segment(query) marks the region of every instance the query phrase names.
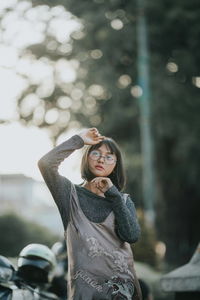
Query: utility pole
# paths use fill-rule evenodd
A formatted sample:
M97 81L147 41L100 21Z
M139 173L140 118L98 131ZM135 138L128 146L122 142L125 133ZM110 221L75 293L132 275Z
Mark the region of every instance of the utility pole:
M151 118L150 103L151 95L150 97L149 76L149 59L147 41L146 22L144 12L144 0L137 0L138 11L137 20L137 39L138 61L138 84L141 89L141 93L140 97L138 97L140 113L140 122L141 144L143 160L143 196L145 215L146 218L153 226L155 217L154 205L155 199L155 179L153 159L153 141L151 133Z

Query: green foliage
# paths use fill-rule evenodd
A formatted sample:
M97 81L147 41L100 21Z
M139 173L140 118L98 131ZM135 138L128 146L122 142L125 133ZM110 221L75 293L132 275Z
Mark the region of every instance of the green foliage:
M32 53L35 60L48 60L52 66L61 59L68 60L77 60L80 64L77 73L76 81L69 84L62 84L60 80L55 76L53 80L55 85L50 94L42 96L38 93L41 83L37 84L31 83L20 97L18 101L19 112L21 120L27 124L35 124L41 127L49 128L53 140L56 140L61 133L69 127L71 121L78 120L83 126L99 126L106 134L115 136L117 131L117 138L122 141L126 141L128 137L129 127L131 122L133 126L132 133L133 143L138 144L139 133L138 120L138 111L137 102L131 94L131 84L136 85L136 41L135 26L136 22L135 9L135 2L125 1L109 1L105 3L104 1L77 1L76 6L73 1L57 1L56 3L51 1L33 1L33 6L47 4L51 7L61 4L67 9L75 15L74 19L78 21L82 24L82 28L78 31L71 34L71 40L62 43L56 39L54 35L48 30L49 21L44 24L46 27L46 32L44 40L41 44L37 44L27 47L28 52L24 51L25 56ZM70 123L66 118L65 122L60 118L53 124L49 124L45 117L46 112L50 111L53 107L62 116L62 112L70 112ZM40 99L40 104L36 103L30 111L24 113L24 103L28 102L26 96L32 93L36 94ZM67 96L72 100L72 104L66 109L60 108L58 99L63 96ZM34 119L37 114L38 106L44 109L44 115L39 121ZM70 43L73 50L63 52L59 51L61 46L68 46ZM49 49L49 44L55 44L54 50ZM83 95L77 98L77 92Z
M158 193L156 206L157 216L157 231L159 239L166 243L166 260L173 265L180 265L186 263L190 258L199 240L199 234L197 228L200 228L200 219L198 215L200 207L199 201L200 193L198 181L200 174L199 162L200 157L198 137L200 133L199 110L200 112L199 91L199 86L198 82L200 58L199 51L200 42L197 36L200 31L199 14L200 16L200 7L198 1L170 1L164 2L160 1L147 3L147 14L149 25L148 29L150 38L151 66L151 78L153 105L153 115L152 122L155 141L155 158L157 174L157 189Z
M58 237L54 235L47 229L37 224L27 221L16 215L9 213L11 214L2 215L0 218L0 234L1 238L0 247L0 254L5 256L12 257L18 256L20 251L27 245L31 243L39 243L44 244L50 247L58 240Z
M42 1L31 1L35 7L45 4L53 7L59 4L71 12L82 25L81 29L71 35L70 41L63 42L65 47L71 46L70 51L60 52L61 43L47 30L49 22L46 23L46 34L43 43L28 47L26 55L32 53L35 60L46 60L52 65L61 59L78 61L77 78L73 83L62 85L55 76L54 80L55 86L50 95L41 97L40 104L33 107L29 114L23 115L23 103L27 102L26 95L32 93L37 94L39 85L31 84L18 101L19 113L22 120L27 124L36 124L41 127L47 127L52 133L52 137L54 141L76 120L85 126L97 126L103 133L116 139L125 151L125 158L128 174L128 180L127 191L135 196L136 204L142 207L142 194L141 190L142 174L142 159L140 145L140 113L138 107L138 99L133 96L131 92L133 86L137 84L137 48L136 29L138 12L136 1L120 0L100 0L88 1L78 0L58 1L48 0ZM194 250L199 240L198 228L200 227L199 208L200 188L198 181L200 174L200 148L199 144L200 128L199 115L200 107L199 94L200 38L200 6L198 0L168 0L166 1L145 1L145 13L147 17L150 63L152 126L154 141L154 153L157 178L156 186L157 196L155 206L157 219L156 226L159 240L165 242L167 247L166 258L168 262L175 264L181 264L188 261ZM70 119L60 124L61 116L53 125L46 122L45 115L51 108L56 108L60 116L64 113L70 112ZM64 109L59 106L58 98L65 95L71 99L71 106ZM44 114L39 122L34 119L39 105L44 109ZM48 45L53 42L55 46L53 50L49 49ZM116 29L116 19L118 24L124 25L120 29Z

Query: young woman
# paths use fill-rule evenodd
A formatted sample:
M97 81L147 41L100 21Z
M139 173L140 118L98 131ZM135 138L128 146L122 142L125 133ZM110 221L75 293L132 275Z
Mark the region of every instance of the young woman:
M125 180L122 159L120 151L117 145L112 139L102 136L96 128L91 128L82 131L79 135L75 135L65 142L56 147L39 160L38 165L45 181L58 207L64 227L68 253L68 300L83 300L140 299L140 291L137 279L135 274L133 258L130 243L137 242L140 232L134 205L129 196L120 192L124 186ZM81 185L75 185L66 178L58 174L58 168L61 162L71 154L74 150L82 148L84 145L88 145L82 159L81 174L85 182Z

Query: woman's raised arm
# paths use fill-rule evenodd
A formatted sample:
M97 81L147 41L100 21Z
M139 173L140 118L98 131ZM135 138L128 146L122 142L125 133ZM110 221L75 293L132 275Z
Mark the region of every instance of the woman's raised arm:
M50 151L41 158L38 163L38 166L43 177L45 182L47 185L53 197L60 212L63 223L64 228L66 229L69 218L69 203L71 187L71 182L66 178L60 175L58 171L59 166L63 160L67 158L73 151L80 148L84 146L84 141L79 135L75 135Z

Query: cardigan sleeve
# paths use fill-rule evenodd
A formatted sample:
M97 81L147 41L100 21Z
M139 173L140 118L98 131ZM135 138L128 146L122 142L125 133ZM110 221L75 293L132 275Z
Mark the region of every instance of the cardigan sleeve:
M57 206L61 216L64 228L66 230L69 219L69 207L71 187L72 183L67 178L60 175L58 169L61 163L70 155L74 152L74 150L78 149L84 146L84 142L80 136L74 135L69 139L56 147L43 156L38 162L38 166L46 184L48 187Z
M136 210L134 204L129 195L127 197L126 202L123 195L123 194L120 193L117 188L113 185L105 194L106 197L111 201L113 210L115 215L116 227L116 232L120 239L129 243L134 243L139 239L140 233L140 227L137 219Z

